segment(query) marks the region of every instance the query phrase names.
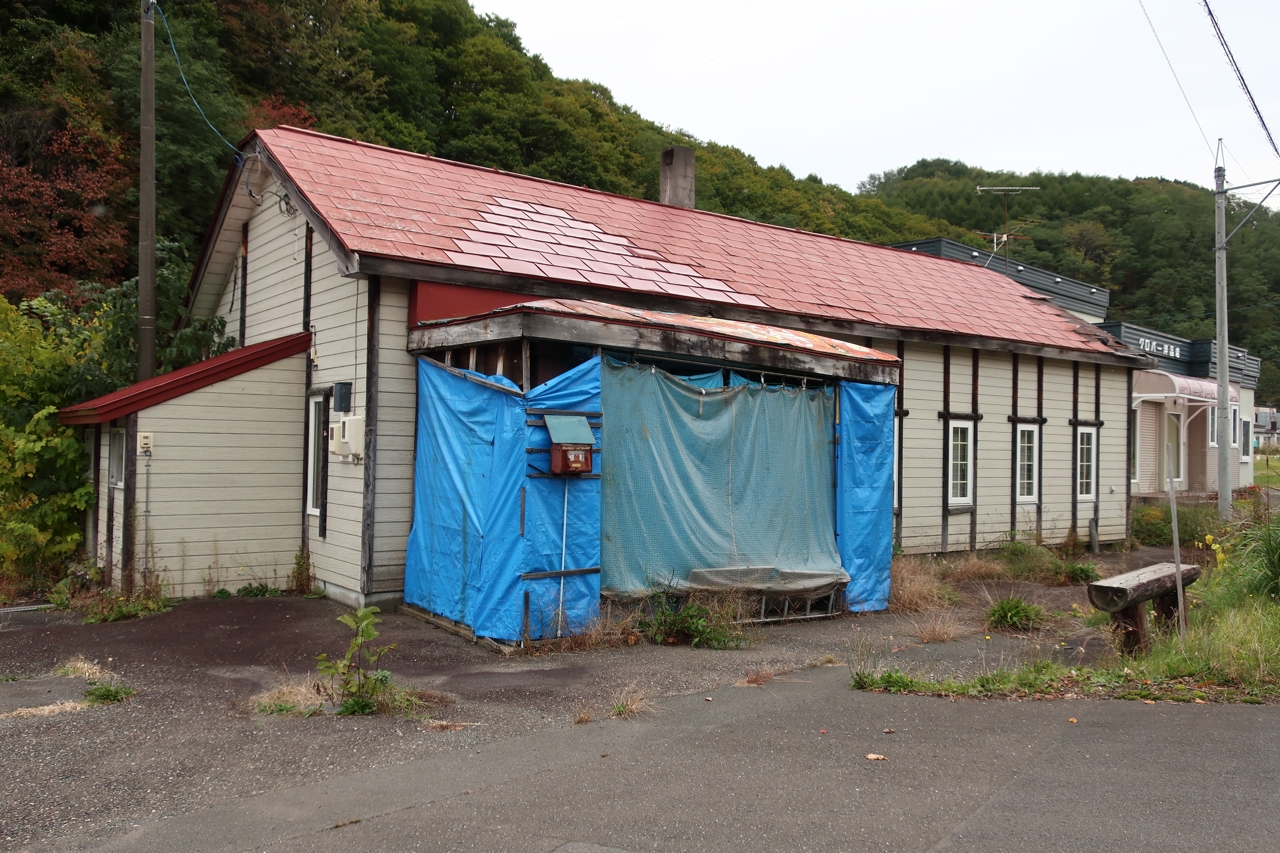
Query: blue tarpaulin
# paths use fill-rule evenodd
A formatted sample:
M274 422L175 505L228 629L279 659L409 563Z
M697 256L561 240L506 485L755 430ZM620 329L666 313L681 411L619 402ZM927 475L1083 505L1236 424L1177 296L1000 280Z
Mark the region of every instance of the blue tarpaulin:
M526 572L560 571L564 540L564 569L599 568L599 479L528 477L549 470L549 454L527 451L551 446L545 427L525 423L537 419L528 409L600 411L599 359L593 359L521 396L483 385L425 359L418 360L418 427L414 490L414 519L406 556L405 601L471 627L476 635L514 642L523 636L524 591L530 592L530 636L535 639L556 635L562 584L561 578L519 579ZM563 577L564 631L579 631L598 616L599 574ZM501 376L486 378L486 382L516 388ZM524 493L522 537L521 489Z
M603 412L607 428L612 415L602 404L600 358L595 358L522 395L509 380L445 368L424 358L418 361L418 411L413 520L406 557L405 601L471 627L476 635L517 642L523 635L524 593L529 592L529 636L536 640L582 629L598 616L601 574L521 580L521 574L601 567L602 537L607 551L618 536L635 538L634 514L601 511L601 479L536 476L549 471L549 453L550 438L535 410ZM729 455L739 460L733 493L777 491L780 473L795 481L794 500L774 508L788 514L786 524L762 514L736 520L726 544L738 564L758 563L850 576L845 601L852 611L887 607L892 539L893 387L841 382L837 389L840 413L834 453L830 442L835 396L829 389L766 388L732 375L726 389L710 374L686 385L689 394L663 389L694 431L703 428L711 398L754 400L752 420L728 428L729 440L761 444L747 454L735 446ZM681 513L696 519L707 513L706 502L676 472L671 474L661 505L638 509L643 515ZM725 545L725 531L708 515L706 531L671 529L664 542L683 536ZM613 396L616 424L626 423L627 399ZM702 569L723 569L726 562L718 556L703 559ZM596 427L595 471L606 467ZM814 516L813 523L798 523L806 512ZM669 463L655 457L659 473ZM689 550L687 541L676 545L681 554ZM736 505L758 509L751 499Z

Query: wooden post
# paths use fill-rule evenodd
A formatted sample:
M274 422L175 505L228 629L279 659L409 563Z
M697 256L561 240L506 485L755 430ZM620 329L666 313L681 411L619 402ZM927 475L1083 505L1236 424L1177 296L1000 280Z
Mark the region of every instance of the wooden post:
M1148 622L1145 602L1139 602L1111 615L1112 621L1118 633L1118 643L1121 653L1132 654L1147 650L1149 646Z
M1180 556L1180 542L1177 511L1177 504L1173 473L1172 458L1173 449L1171 443L1166 443L1166 470L1168 477L1168 487L1171 510L1171 529L1175 570L1179 631L1181 640L1185 643L1187 626L1182 566ZM1219 441L1223 441L1223 436L1219 435Z

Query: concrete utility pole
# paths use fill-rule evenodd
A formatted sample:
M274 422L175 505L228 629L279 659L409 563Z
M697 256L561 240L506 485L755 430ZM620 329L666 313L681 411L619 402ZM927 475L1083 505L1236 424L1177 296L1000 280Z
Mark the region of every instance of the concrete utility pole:
M1228 334L1225 166L1217 166L1215 170L1215 265L1217 341L1216 377L1218 385L1216 420L1217 424L1217 438L1218 508L1220 520L1229 521L1232 513L1232 498L1230 458L1229 357Z
M156 334L155 175L154 29L153 0L141 0L141 67L139 208L137 381L153 377L156 365Z

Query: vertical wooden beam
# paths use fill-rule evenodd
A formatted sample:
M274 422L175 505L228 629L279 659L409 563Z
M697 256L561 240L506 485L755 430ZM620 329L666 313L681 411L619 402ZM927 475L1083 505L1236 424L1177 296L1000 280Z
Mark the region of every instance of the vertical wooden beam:
M322 439L326 444L325 449L320 456L319 485L319 514L317 528L318 537L322 539L327 538L327 485L330 454L327 449L332 389L324 391L320 422Z
M122 536L120 562L121 566L121 590L123 595L130 596L134 590L134 566L136 555L136 520L137 426L138 414L136 412L126 416L124 444L124 482L122 508Z
M521 337L521 368L522 372L521 385L521 391L527 393L530 389L530 382L531 370L530 363L531 351L529 339Z
M366 337L365 395L365 433L361 535L361 567L360 592L365 595L372 593L374 565L376 490L377 425L379 373L379 325L381 276L370 275L368 282Z
M977 537L978 501L978 487L979 458L978 454L980 426L979 413L979 374L980 350L975 347L972 351L971 376L971 412L974 417L971 434L970 491L970 514L969 551L976 551Z
M1100 463L1102 440L1101 397L1101 387L1102 365L1095 363L1094 368L1094 419L1099 425L1096 429L1095 436L1094 459L1094 496L1093 515L1090 534L1092 551L1096 554L1100 552L1100 507L1102 498L1101 479L1103 468Z
M1012 450L1011 471L1010 518L1010 538L1016 538L1018 524L1017 509L1019 482L1020 447L1019 440L1019 370L1019 354L1015 352L1012 356L1011 421L1011 444Z
M1127 543L1130 539L1132 534L1131 526L1132 494L1132 475L1138 473L1134 470L1133 447L1134 441L1138 438L1133 433L1135 425L1135 419L1133 415L1133 368L1127 368L1126 417L1126 464L1125 479L1126 489L1125 512L1125 539Z
M307 475L310 470L310 459L315 456L316 450L312 446L312 437L315 433L312 421L313 400L310 393L313 382L313 367L311 348L307 349L305 356L305 374L303 394L304 415L303 422L303 484L302 489L303 495L300 540L300 548L305 551L309 546L309 504L311 484ZM302 331L310 331L313 267L313 230L308 222L305 229L303 268ZM322 441L327 456L327 430ZM318 467L310 474L318 479L320 473ZM313 336L312 347L316 343Z
M1073 372L1072 403L1071 452L1071 466L1069 479L1071 490L1071 534L1078 540L1079 536L1078 521L1078 446L1079 428L1076 424L1079 418L1079 361L1072 361Z
M94 501L89 511L89 522L87 534L89 541L88 553L95 563L100 563L99 543L100 527L99 499L101 494L102 475L101 468L102 457L101 448L103 429L101 423L96 423L93 430L92 474L91 480L93 488Z
M240 284L239 340L239 347L246 346L246 336L247 314L246 306L247 294L247 274L248 266L247 257L249 224L246 220L242 225L240 256L241 267Z
M1036 511L1036 529L1037 541L1043 536L1043 507L1044 503L1043 470L1045 436L1044 407L1044 356L1037 356L1037 417L1040 422L1040 430L1037 448L1036 485L1037 490Z
M951 346L943 345L943 403L942 434L942 502L941 527L941 551L945 553L948 549L949 541L950 457L950 445L951 377L950 373L951 361Z
M904 443L905 425L904 414L907 410L905 396L906 363L905 358L905 341L898 339L897 344L897 354L900 361L900 368L898 388L898 397L894 413L898 428L897 433L897 463L894 475L896 479L896 493L898 497L895 518L895 542L901 547L903 535L903 499Z

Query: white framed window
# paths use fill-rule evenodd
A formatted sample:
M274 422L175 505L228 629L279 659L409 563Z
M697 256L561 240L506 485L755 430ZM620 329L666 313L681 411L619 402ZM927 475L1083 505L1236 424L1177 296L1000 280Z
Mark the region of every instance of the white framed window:
M1210 447L1217 447L1218 419L1218 412L1216 406L1205 409L1209 422L1209 427L1208 431Z
M125 431L121 429L112 429L109 434L108 463L108 485L112 487L123 487L125 472Z
M323 471L327 450L327 437L324 425L327 399L322 396L313 398L310 403L310 417L308 433L309 442L307 458L308 462L307 473L308 515L319 515L324 496L322 490Z
M1175 481L1182 479L1182 464L1183 454L1182 431L1182 416L1177 414L1168 414L1166 418L1166 428L1165 443L1173 448L1171 454L1173 467L1172 472L1164 471L1161 480L1160 486L1162 490L1166 487L1170 473ZM1162 447L1161 471L1165 466L1168 456L1164 454Z
M1093 500L1096 495L1097 459L1097 431L1095 427L1080 427L1077 432L1076 491L1077 498L1081 500Z
M1242 439L1241 444L1241 461L1244 462L1250 461L1252 448L1252 423L1246 420L1241 420Z
M1035 502L1038 494L1038 466L1039 428L1035 426L1019 426L1017 432L1017 477L1016 488L1017 500L1021 502Z
M1240 429L1239 406L1231 406L1231 447L1238 447L1240 443Z
M949 494L949 504L954 505L967 505L972 503L972 424L968 423L951 424L950 433L950 459L948 484Z

